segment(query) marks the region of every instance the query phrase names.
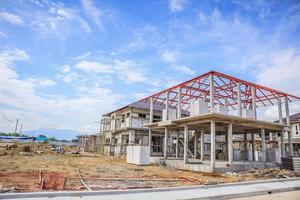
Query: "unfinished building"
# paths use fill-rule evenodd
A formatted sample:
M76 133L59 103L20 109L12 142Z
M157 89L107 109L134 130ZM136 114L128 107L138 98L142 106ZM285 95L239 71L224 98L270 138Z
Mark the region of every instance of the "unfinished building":
M134 103L104 115L101 121L101 133L103 153L118 156L126 154L126 146L131 145L149 146L152 163L162 158L168 166L183 169L210 172L214 171L241 170L254 167L262 168L272 166L277 162L280 162L280 158L291 154L292 150L291 135L289 115L289 102L300 99L299 97L282 92L217 72L212 71L152 95ZM259 109L270 105L278 105L278 123L267 121L257 114ZM289 152L284 147L284 134L288 134ZM283 121L282 100L284 103L286 122ZM275 132L279 138L271 137Z

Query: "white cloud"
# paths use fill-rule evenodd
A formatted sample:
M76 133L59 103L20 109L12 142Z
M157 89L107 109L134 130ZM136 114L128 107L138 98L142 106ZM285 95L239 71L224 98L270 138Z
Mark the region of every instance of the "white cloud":
M85 52L85 53L79 56L77 56L73 59L81 60L85 59L91 55L91 52Z
M17 15L6 12L0 12L0 19L1 19L10 23L14 25L22 25L24 23L22 19Z
M78 73L74 72L70 72L72 73L69 73L65 75L61 76L63 77L63 81L67 83L70 83L78 79L79 77Z
M0 37L6 37L6 34L4 32L0 31Z
M56 82L50 79L33 78L31 78L26 80L34 84L38 87L39 86L43 87L47 87L56 85Z
M264 55L264 58L258 62L259 70L256 72L258 73L257 80L258 83L289 93L300 96L300 92L299 88L300 84L300 72L299 74L300 66L300 54L294 49L285 49L287 50L280 51L271 55Z
M179 59L177 58L181 55L180 54L177 50L164 50L160 52L162 60L166 63L170 64L172 68L176 70L176 71L181 73L187 75L191 76L195 74L195 71L188 67L184 65L181 65L177 64L177 63Z
M173 12L178 12L183 10L186 4L186 0L169 0L169 9Z
M130 50L137 50L147 48L147 49L152 48L156 48L154 49L160 48L164 42L164 38L163 37L159 32L159 31L156 26L149 25L145 25L134 29L133 34L133 36L127 45L119 50L119 51L123 52L127 52Z
M164 62L169 63L175 63L177 60L178 55L179 57L179 52L177 51L165 50L161 52L161 56Z
M44 97L40 94L39 94L37 89L40 83L46 86L55 84L50 80L52 79L23 80L15 70L14 65L16 61L26 60L31 57L24 51L16 49L17 50L9 50L0 52L0 104L9 106L11 108L7 109L1 108L1 110L12 122L17 117L24 120L24 130L36 129L44 127L56 127L78 129L88 124L94 125L94 120L97 120L104 113L115 108L115 104L120 96L113 94L111 90L99 86L87 85L89 92L79 92L73 97L67 98L63 95L48 96ZM11 131L11 123L1 115L0 118L0 131Z
M190 76L195 75L195 71L188 67L183 65L178 65L180 66L175 65L175 66L172 67L177 71Z
M99 62L96 62L84 60L76 64L75 67L76 67L84 71L88 72L105 73L113 73L113 66L112 66L108 64L104 64Z
M44 86L52 86L56 85L56 82L52 80L46 79L47 80L43 80L39 81L39 85Z
M101 9L99 9L95 6L93 1L91 0L83 0L81 1L84 9L87 15L91 17L94 22L98 27L103 28L103 25L101 19L102 14L100 10Z
M32 28L40 33L45 34L58 35L64 38L66 37L75 30L77 31L78 26L84 31L87 33L91 33L92 30L89 24L80 16L80 12L76 9L64 6L63 4L59 4L51 3L51 7L47 10L43 8L41 12L35 12L29 15L30 17L31 24L30 24Z
M70 71L70 66L68 65L63 65L61 68L61 72L65 74L65 73L69 73Z
M148 83L148 81L149 81L141 67L140 67L135 63L131 61L127 60L122 61L120 60L115 60L114 63L114 67L119 78L127 83L131 83L142 82Z

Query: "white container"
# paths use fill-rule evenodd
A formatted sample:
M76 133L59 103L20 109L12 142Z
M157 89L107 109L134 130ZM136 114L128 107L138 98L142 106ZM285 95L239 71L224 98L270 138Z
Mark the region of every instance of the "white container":
M175 109L169 108L169 115L168 120L172 120L176 119L177 115L177 110ZM166 109L163 109L162 114L162 121L167 121L167 114Z
M198 99L199 100L195 100L191 105L190 110L190 114L191 116L195 116L204 114L208 113L209 109L208 108L208 103L202 100Z
M254 119L254 114L252 110L246 109L242 109L242 117L250 119Z
M216 113L225 114L227 115L228 114L228 110L226 106L218 105L215 106L215 111Z
M148 146L127 146L127 163L139 165L149 165L150 163L150 147Z

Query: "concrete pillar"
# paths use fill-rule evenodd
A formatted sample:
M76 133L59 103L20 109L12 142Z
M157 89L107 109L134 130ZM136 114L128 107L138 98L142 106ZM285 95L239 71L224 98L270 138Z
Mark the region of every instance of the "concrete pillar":
M280 139L281 141L281 157L285 157L286 156L285 149L284 136L284 132L285 134L284 130L282 130Z
M148 141L148 145L150 148L150 152L151 150L152 136L152 131L153 130L149 129L149 134L148 138L149 136Z
M251 95L252 99L251 97L252 101L251 106L252 106L253 116L254 119L257 119L256 104L256 90L254 86L251 86Z
M164 157L166 160L167 156L167 146L168 142L167 144L168 140L168 131L167 127L165 127L165 131L164 144Z
M200 137L201 141L201 151L200 149L201 153L200 151L201 155L201 161L204 161L204 130L201 130L201 139Z
M252 161L255 161L255 145L256 147L255 142L255 134L253 133L251 134L252 138L252 144L251 142L252 148Z
M279 122L281 124L283 124L282 109L282 105L281 98L279 95L277 99L278 104L278 108Z
M215 121L211 120L210 124L211 124L210 130L211 136L211 156L210 154L211 160L211 170L213 171L215 167Z
M178 119L181 118L181 102L182 98L181 93L181 89L179 86L178 91L178 98L177 113L177 117Z
M210 110L211 113L214 112L214 87L213 74L211 74L210 77L210 103L211 107Z
M289 126L290 126L290 121L289 108L289 104L288 99L289 98L285 97L285 103L286 119L286 124ZM291 134L291 128L289 127L289 130L287 132L288 137L289 151L289 155L292 156L293 156L293 148Z
M228 145L227 143L228 147L228 161L230 165L231 166L233 162L233 142L232 142L233 128L231 122L228 126Z
M247 133L245 133L244 136L244 159L247 160L248 160L248 150L247 137Z
M287 131L288 139L289 148L288 146L289 152L289 156L293 156L293 147L291 138L292 136L291 135L291 131Z
M184 129L184 163L187 164L188 162L188 126L185 126Z
M224 149L224 155L225 153L228 157L228 134L223 135L225 136L225 140Z
M180 157L179 156L179 131L176 131L176 158Z
M237 86L237 95L238 109L238 116L241 117L242 117L241 102L241 91L240 84L238 81Z
M289 127L290 125L290 121L289 108L289 104L288 99L289 98L285 97L285 104L286 118L286 123Z
M166 120L169 120L169 93L167 90L166 95Z
M265 130L263 127L261 130L261 138L262 152L262 161L265 162L266 160L266 150L265 135Z
M195 133L194 138L194 159L197 159L197 144L198 136L197 138L197 133L196 131L195 131L194 135Z
M150 116L149 119L150 117L149 122L152 123L153 123L153 97L151 97L150 100Z

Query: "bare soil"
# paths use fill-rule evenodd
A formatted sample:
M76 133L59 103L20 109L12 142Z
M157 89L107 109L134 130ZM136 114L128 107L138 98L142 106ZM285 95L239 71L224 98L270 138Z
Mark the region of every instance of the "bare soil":
M168 187L207 184L213 184L261 179L265 178L255 176L251 173L241 176L236 176L212 173L204 173L178 170L157 166L159 165L141 166L127 164L124 159L89 153L82 152L77 155L71 154L77 148L65 147L65 154L59 154L50 150L51 145L45 144L17 144L17 148L8 149L0 148L0 187L2 191L13 192L22 192L43 191L52 190L56 191L61 190L87 190L80 181L77 171L78 169L84 181L92 190L109 189L151 188L156 187ZM28 150L24 153L24 146L30 146L30 150Z

